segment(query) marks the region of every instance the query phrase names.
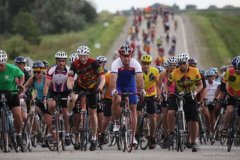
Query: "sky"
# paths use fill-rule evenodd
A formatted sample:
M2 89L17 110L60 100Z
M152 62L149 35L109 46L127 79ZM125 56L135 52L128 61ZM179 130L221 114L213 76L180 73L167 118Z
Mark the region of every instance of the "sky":
M93 3L97 9L97 12L101 12L103 10L107 10L113 13L117 11L118 10L127 10L131 8L133 6L136 8L141 8L146 7L155 3L159 3L168 5L172 6L175 3L180 6L180 9L184 9L187 4L194 4L196 5L198 9L205 9L209 7L211 5L215 5L219 8L221 8L226 5L232 5L236 7L240 7L240 0L164 0L166 1L160 0L87 0L92 2L94 2Z

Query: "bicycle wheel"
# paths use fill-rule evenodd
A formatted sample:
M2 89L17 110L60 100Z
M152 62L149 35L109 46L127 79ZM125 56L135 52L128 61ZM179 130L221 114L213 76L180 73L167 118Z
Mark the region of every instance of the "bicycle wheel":
M85 141L84 142L84 151L88 150L87 149L88 139L88 125L89 127L88 119L89 121L86 109L84 112L84 131L85 129L84 135L85 139L84 137Z
M19 152L19 148L17 143L15 135L13 134L11 137L11 142L13 145L15 152Z
M227 142L227 151L230 152L233 142L234 138L234 134L235 124L235 115L233 115L232 119L231 117L230 125L228 131L228 135L227 139L228 137Z
M59 127L59 132L60 130L59 137L61 141L62 149L64 152L66 149L65 137L66 135L65 136L66 131L65 133L64 120L62 116L61 119L58 121L60 122Z
M219 133L219 125L221 117L221 115L219 115L214 125L213 130L213 137L211 143L212 146L215 142L216 138Z
M125 152L126 148L126 140L125 138L126 134L125 136L126 128L125 123L126 119L125 115L122 113L120 121L120 128L119 132L116 133L118 134L116 138L117 138L118 150L120 147L122 151Z
M184 148L185 140L185 136L183 128L184 129L183 123L185 123L184 120L183 113L181 112L179 112L177 116L177 120L176 118L177 124L177 137L176 135L177 141L177 151L181 150L179 151L183 152Z
M134 126L135 120L134 122L133 114L131 110L128 110L127 114L124 116L126 116L125 119L126 117L125 121L125 125L126 129L125 134L126 148L128 152L131 152L132 150L133 145L134 147L133 143L133 139L135 135L133 134Z
M54 142L53 137L51 133L52 132L50 132L48 127L46 127L45 139L46 141L47 147L48 147L50 151L55 151ZM55 129L52 131L55 132Z
M199 114L198 124L199 126L199 134L200 142L201 146L203 143L206 144L205 132L205 128L203 123L201 114Z
M22 135L23 139L24 144L25 142L25 148L24 146L23 152L25 152L28 148L30 152L32 148L32 146L30 138L32 134L33 123L35 118L34 118L33 114L29 114L27 118L26 123L25 122Z
M142 138L142 140L140 137L139 143L140 147L142 150L146 150L146 149L149 145L150 129L150 119L149 115L145 115L143 118L141 126L141 130L140 128L141 132L140 134Z
M2 137L1 135L3 144L3 150L4 152L8 152L9 151L8 140L8 131L7 122L7 118L3 110L2 112L2 117L1 115L2 119L1 117L2 123Z

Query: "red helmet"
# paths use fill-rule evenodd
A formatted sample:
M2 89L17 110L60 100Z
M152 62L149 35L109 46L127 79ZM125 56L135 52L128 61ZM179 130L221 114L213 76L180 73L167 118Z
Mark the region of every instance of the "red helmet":
M127 45L123 45L123 47L122 45L118 51L120 55L127 56L132 55L133 49L131 46Z

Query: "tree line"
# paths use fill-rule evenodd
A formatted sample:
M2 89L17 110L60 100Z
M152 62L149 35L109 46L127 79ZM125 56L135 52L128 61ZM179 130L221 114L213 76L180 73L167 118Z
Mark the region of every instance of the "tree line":
M24 40L34 44L39 44L41 39L39 35L50 34L56 34L73 31L77 31L81 30L86 26L96 22L97 16L96 9L92 3L86 0L20 0L0 0L0 33L4 35L8 35L17 34L23 36Z

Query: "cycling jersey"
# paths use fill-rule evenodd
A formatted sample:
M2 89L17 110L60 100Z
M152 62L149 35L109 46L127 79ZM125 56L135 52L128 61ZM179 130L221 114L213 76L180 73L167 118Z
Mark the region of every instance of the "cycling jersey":
M68 76L69 68L68 66L65 66L65 69L61 72L58 71L57 66L58 65L54 65L48 69L47 73L46 78L51 80L51 82L50 89L55 92L63 92L68 91L67 84L67 80Z
M82 64L79 59L78 59L72 63L68 77L73 77L75 73L78 75L77 80L78 85L82 88L85 89L97 89L98 79L101 75L104 75L104 71L103 69L98 63L95 59L89 58L87 63L86 64Z
M40 100L42 100L44 95L43 90L45 82L45 76L44 74L42 80L40 84L37 84L36 80L34 80L33 85L34 83L34 87L37 91L37 98Z
M145 86L144 88L146 92L146 97L150 97L154 95L156 95L157 91L156 93L156 82L159 78L159 73L158 69L157 69L154 67L150 67L148 72L146 73L147 72L143 72L144 86Z
M117 82L117 86L125 87L132 86L136 86L136 81L135 74L138 73L142 73L142 69L141 66L137 60L133 58L131 60L129 66L127 70L124 69L122 62L120 58L117 58L112 64L111 69L111 73L117 73L118 75Z
M230 96L235 96L240 97L240 75L236 74L235 70L233 68L229 68L226 72L223 78L222 77L222 82L225 83L227 83L226 89L228 94L232 95Z
M213 102L216 89L218 88L218 86L220 83L213 81L213 84L209 84L209 83L210 82L206 81L207 89L207 96L208 102Z
M180 68L175 69L168 78L168 81L172 83L173 82L175 82L175 91L178 92L184 91L184 93L190 93L190 92L195 90L196 82L197 82L202 79L201 78L199 71L197 68L188 67L188 69L186 73L182 72L180 69Z
M23 76L24 75L22 71L17 67L11 64L7 63L6 64L6 69L2 72L0 72L0 90L4 91L8 91L17 90L17 84L15 80L17 78L19 78ZM16 93L12 93L12 95L18 94Z
M110 71L106 73L105 76L105 85L106 87L105 98L111 99L112 98L111 95L110 81L110 74L111 72Z
M162 72L160 74L164 74L165 76L164 80L163 80L163 84L166 84L168 79L168 75L167 75L167 69L166 69ZM169 93L174 93L175 92L175 82L172 83L171 86L169 87ZM165 92L164 89L163 89L163 93ZM164 88L164 87L163 88Z

